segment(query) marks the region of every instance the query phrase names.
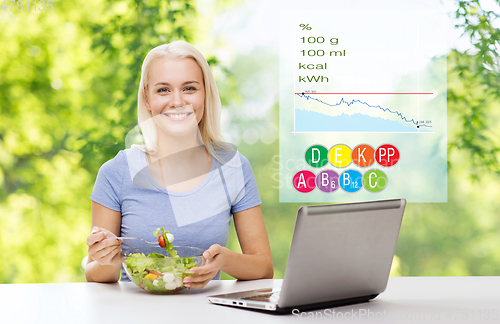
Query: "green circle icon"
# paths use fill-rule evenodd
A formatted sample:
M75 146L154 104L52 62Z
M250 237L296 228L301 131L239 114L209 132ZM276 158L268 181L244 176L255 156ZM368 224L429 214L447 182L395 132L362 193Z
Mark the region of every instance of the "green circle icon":
M314 145L310 147L306 151L305 155L305 159L308 164L312 167L318 168L321 167L325 166L328 162L328 151L324 146L320 145Z
M383 172L379 170L368 170L364 175L362 179L363 187L367 190L371 192L379 192L383 190L386 186L387 184L387 177L384 172Z

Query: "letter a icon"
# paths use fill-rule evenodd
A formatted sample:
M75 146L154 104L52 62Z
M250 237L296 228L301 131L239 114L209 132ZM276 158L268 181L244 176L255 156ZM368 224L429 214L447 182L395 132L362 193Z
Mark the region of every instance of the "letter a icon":
M302 185L304 188L308 188L307 187L304 177L304 175L302 172L299 177L299 180L297 186L299 189Z

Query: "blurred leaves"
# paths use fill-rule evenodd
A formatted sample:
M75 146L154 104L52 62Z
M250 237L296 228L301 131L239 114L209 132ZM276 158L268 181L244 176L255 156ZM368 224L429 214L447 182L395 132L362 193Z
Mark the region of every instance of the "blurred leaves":
M469 152L473 170L471 176L476 180L485 169L500 172L499 156L500 142L500 133L497 126L499 121L497 112L500 107L500 29L493 26L495 20L498 26L500 19L500 12L489 11L482 8L479 0L471 1L456 1L458 6L455 15L459 22L456 27L464 29L464 37L470 37L473 47L463 53L453 50L448 56L448 107L450 111L449 117L461 125L449 136L449 154L456 150L464 150ZM496 0L496 4L500 6L500 1Z
M85 281L79 262L87 253L85 241L90 229L90 195L98 168L123 148L125 136L137 123L137 93L142 61L149 50L161 44L180 39L195 42L201 39L205 30L200 29L195 1L127 0L59 1L57 11L36 13L18 12L0 16L2 55L0 59L0 256L0 283ZM408 204L397 249L397 268L392 274L407 275L497 275L500 267L500 221L498 217L500 188L499 144L500 87L499 48L500 32L493 22L499 19L499 13L482 9L481 1L456 1L458 25L472 41L471 49L464 52L453 50L448 56L448 124L449 196L447 204ZM224 110L223 119L229 138L250 161L257 179L274 260L275 278L283 278L298 204L278 204L279 171L278 142L275 135L278 127L278 64L276 55L258 47L252 52L240 55L227 65L210 53L207 58L217 80ZM242 1L220 0L214 3L221 8L232 8ZM227 247L239 251L237 236L232 229Z
M0 271L0 283L19 282L41 282L84 281L79 261L86 255L85 241L90 228L90 195L97 171L104 162L112 158L123 148L126 133L137 124L137 93L142 61L149 50L161 44L180 39L192 41L191 26L197 15L193 1L130 0L120 1L103 0L85 1L59 2L56 10L49 12L13 12L2 15L0 20L3 54L0 58L0 170L0 229L0 257L3 261Z
M480 1L457 1L456 17L460 20L456 27L464 29L464 37L470 37L472 47L464 52L453 50L447 56L448 66L448 204L409 204L406 211L396 252L400 260L400 275L440 276L497 275L500 268L500 221L498 217L500 188L500 131L498 127L500 119L500 68L499 64L500 30L492 26L494 21L498 24L499 13L482 9ZM500 6L500 1L496 0L496 4Z

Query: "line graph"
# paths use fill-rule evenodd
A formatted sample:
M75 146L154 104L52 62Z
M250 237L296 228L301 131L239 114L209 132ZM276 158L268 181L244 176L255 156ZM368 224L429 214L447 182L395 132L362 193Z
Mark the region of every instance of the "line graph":
M312 101L328 107L340 107L345 105L345 108L336 111L331 108L328 110L322 109L312 106L311 109L295 109L295 114L299 113L301 117L298 121L295 117L295 132L305 132L310 131L317 132L319 120L325 121L325 118L330 119L329 123L331 127L319 127L326 131L362 131L367 129L380 132L422 132L421 128L424 129L432 129L431 125L422 121L417 118L412 118L395 109L383 107L379 104L371 104L367 100L353 99L345 99L345 95L373 95L378 94L433 95L433 92L419 93L346 93L295 93L296 96L307 101ZM330 103L312 96L321 95L319 94L344 95L336 103ZM410 129L405 129L384 121L399 122ZM353 119L351 123L346 123L346 119ZM351 125L349 129L345 127L347 124ZM299 101L298 105L304 107ZM315 127L308 127L308 123L310 125ZM372 124L369 128L367 124ZM334 118L341 119L336 121ZM355 108L350 110L351 106ZM381 111L386 114L380 114ZM392 118L395 116L399 118Z

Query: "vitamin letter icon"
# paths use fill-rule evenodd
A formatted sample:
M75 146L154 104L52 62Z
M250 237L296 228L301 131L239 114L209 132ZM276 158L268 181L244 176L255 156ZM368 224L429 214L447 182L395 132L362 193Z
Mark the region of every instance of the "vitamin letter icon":
M355 147L352 152L352 161L357 165L361 167L367 167L371 165L375 162L374 157L375 150L370 146L368 145L362 144Z
M341 144L340 144L333 146L330 150L328 156L330 162L333 166L341 168L348 166L351 162L351 149L347 145Z
M386 144L381 146L376 150L375 154L375 158L378 164L385 167L390 167L396 164L399 160L400 155L398 150L395 146L388 144Z
M316 178L316 185L321 191L329 193L332 192L336 191L339 187L339 177L338 173L332 170L325 170L318 174Z
M305 170L297 172L293 178L293 185L298 192L306 193L311 191L316 187L315 180L316 176L312 172Z
M305 155L305 159L308 164L313 167L317 168L325 166L328 162L328 151L324 146L320 145L314 145L310 147L306 151Z

